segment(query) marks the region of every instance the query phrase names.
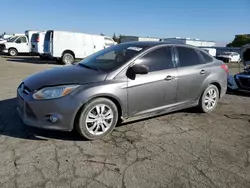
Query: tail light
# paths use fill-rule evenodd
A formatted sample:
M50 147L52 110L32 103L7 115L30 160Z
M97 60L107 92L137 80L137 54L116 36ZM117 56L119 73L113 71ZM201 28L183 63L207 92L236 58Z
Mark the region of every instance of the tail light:
M37 37L36 42L39 42L39 37Z
M229 70L227 65L226 64L222 64L221 67L226 73L229 73Z

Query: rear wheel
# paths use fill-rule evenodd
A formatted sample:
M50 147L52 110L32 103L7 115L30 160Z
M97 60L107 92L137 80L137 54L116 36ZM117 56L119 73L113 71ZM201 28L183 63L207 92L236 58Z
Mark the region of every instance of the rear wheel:
M91 101L85 105L81 112L79 120L77 124L76 123L76 128L80 135L90 140L93 140L100 139L108 135L112 132L118 121L118 111L116 106L111 100L104 98L98 98Z
M73 64L74 60L74 56L70 53L64 53L62 57L62 62L64 65L68 65Z
M16 56L18 53L16 49L12 48L11 49L10 48L8 52L10 56Z
M203 93L199 101L199 109L202 111L200 112L209 113L213 111L214 111L217 106L219 99L219 91L217 87L214 85L212 84L207 87L207 88Z

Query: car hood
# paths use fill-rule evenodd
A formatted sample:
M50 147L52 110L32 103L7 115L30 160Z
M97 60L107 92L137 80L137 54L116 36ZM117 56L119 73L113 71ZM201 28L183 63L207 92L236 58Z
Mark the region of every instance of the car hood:
M32 75L28 77L23 81L25 86L26 86L32 91L40 89L47 86L52 86L68 84L78 84L80 85L90 83L97 82L105 80L107 73L99 71L86 68L80 65L69 65L71 66L67 66L56 68L54 68L37 73Z

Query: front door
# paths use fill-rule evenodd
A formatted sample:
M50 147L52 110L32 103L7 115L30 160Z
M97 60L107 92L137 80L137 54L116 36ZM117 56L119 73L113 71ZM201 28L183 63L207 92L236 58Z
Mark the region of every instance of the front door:
M130 117L135 116L142 115L146 113L153 112L159 110L164 109L176 103L176 98L177 88L178 82L177 71L174 65L172 55L172 50L170 46L166 47L161 47L154 50L148 53L139 59L136 60L135 64L138 63L145 65L150 68L148 74L141 75L137 74L134 78L128 78L128 103L129 115Z
M195 101L199 98L202 91L202 87L205 81L209 75L210 73L210 69L208 64L203 61L197 50L191 47L177 46L176 47L178 69L178 76L179 80L178 89L178 97L177 99L178 103L191 103ZM212 58L211 61L213 61Z
M21 36L15 41L17 48L18 52L23 53L28 53L29 51L29 44L26 36Z

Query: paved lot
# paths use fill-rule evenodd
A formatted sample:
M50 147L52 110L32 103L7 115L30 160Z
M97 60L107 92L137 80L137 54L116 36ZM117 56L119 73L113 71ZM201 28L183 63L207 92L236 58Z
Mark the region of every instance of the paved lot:
M15 111L15 93L18 85L27 75L59 65L47 64L34 58L10 58L0 57L0 162L0 188L21 187L25 188L80 187L100 188L104 187L137 188L155 187L168 188L201 188L205 187L218 188L250 188L250 98L245 96L227 95L220 103L217 110L211 114L195 114L192 110L175 113L117 127L111 136L99 141L84 141L75 132L69 133L41 130L27 127L22 124ZM233 68L234 73L239 69Z

